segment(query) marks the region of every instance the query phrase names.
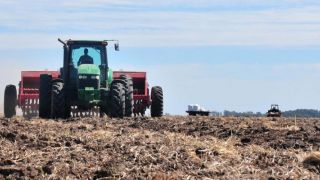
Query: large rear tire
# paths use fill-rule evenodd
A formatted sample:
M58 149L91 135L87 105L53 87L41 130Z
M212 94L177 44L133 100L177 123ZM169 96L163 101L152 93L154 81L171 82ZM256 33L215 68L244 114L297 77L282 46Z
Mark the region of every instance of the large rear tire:
M133 82L131 77L125 75L121 75L120 78L120 79L124 80L125 84L125 113L125 117L131 117L133 113L134 102L133 99Z
M51 94L52 88L51 86L52 76L47 74L43 74L41 75L40 76L40 80L39 105L39 116L40 118L49 119L51 114Z
M17 93L16 86L12 85L7 85L5 89L4 100L4 114L6 118L11 118L16 115L17 96Z
M122 83L113 83L111 86L109 97L109 115L110 117L119 118L123 118L125 114L125 89Z
M154 117L159 117L163 116L163 91L161 87L160 86L156 86L152 88L151 93L151 101L152 99L151 108L151 116Z
M60 119L58 118L64 119L68 118L70 115L70 107L67 107L66 100L66 95L64 87L64 83L60 81L57 81L52 83L51 100L51 117L55 119Z

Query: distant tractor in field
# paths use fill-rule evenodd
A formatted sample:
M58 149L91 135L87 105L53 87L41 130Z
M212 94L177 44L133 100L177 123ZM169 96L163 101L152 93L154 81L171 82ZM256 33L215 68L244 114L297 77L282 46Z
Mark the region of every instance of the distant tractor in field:
M159 117L163 115L163 92L160 86L153 86L150 93L146 76L146 72L126 71L112 71L108 64L107 49L108 42L113 40L92 41L84 40L71 40L63 41L59 39L63 46L64 51L63 66L59 71L22 71L18 94L15 85L8 85L5 90L4 107L5 117L10 118L16 114L16 106L21 108L24 116L38 116L44 118L67 118L73 115L77 116L85 114L90 116L95 114L106 115L117 118L130 117L133 115L144 115L147 108L151 108L151 117ZM119 46L116 40L115 46L115 50L119 51Z
M272 104L270 110L268 110L267 115L267 117L281 117L282 114L279 108L279 105L275 104Z

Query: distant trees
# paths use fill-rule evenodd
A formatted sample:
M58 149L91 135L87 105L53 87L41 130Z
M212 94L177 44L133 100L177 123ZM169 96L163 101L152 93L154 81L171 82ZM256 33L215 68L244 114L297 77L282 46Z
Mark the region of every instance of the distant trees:
M261 113L262 112L257 112L255 113L251 111L244 112L240 112L232 111L225 110L223 113L224 116L233 116L237 117L237 116L241 117L239 116L244 117L261 117L266 115Z
M286 117L312 117L316 118L320 117L320 112L319 110L309 109L299 109L295 110L287 111L283 112L283 116Z
M299 109L295 110L291 110L282 112L283 117L301 117L312 118L310 117L316 118L320 118L320 112L319 110L309 109ZM231 117L229 116L240 117L265 117L266 115L266 113L256 112L257 113L250 111L246 112L242 112L230 111L226 110L222 113L220 113L224 116Z
M223 116L223 113L221 112L215 111L211 111L210 114L210 116L219 117Z

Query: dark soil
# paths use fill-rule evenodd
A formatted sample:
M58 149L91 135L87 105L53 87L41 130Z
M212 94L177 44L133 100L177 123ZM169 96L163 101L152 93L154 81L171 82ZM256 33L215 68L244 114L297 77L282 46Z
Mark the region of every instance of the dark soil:
M123 120L104 118L77 118L57 121L36 119L26 120L19 117L11 119L0 119L0 179L102 179L201 179L205 178L224 179L308 179L319 178L318 167L304 166L302 162L310 152L319 151L320 145L320 119L295 119L242 118L177 117L176 117L170 116L161 118L147 118L143 117L129 118Z

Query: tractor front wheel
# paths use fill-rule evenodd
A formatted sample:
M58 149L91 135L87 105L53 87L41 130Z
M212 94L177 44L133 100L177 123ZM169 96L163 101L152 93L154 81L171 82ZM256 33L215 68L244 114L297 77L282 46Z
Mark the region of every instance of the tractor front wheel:
M48 119L50 118L51 110L51 92L52 88L51 86L52 76L47 74L44 74L40 75L40 80L39 105L39 117L41 118Z
M156 86L152 88L151 93L151 102L152 100L151 107L151 116L154 117L161 117L163 114L163 91L161 87L160 86Z
M52 83L51 100L51 117L55 119L62 118L60 119L65 119L69 117L70 115L70 108L67 107L65 91L64 87L64 83L60 81L57 81Z
M17 96L17 93L16 86L12 85L7 85L5 89L4 100L4 114L6 118L11 118L16 115Z
M122 83L113 83L111 86L109 97L109 110L110 108L109 115L110 117L121 118L123 118L125 114L125 89Z

